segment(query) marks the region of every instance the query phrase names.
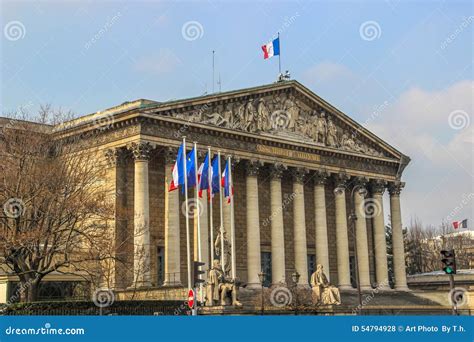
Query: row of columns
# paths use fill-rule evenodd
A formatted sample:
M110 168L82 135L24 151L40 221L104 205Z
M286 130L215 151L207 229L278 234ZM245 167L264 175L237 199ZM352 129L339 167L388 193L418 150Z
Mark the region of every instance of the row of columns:
M382 196L387 184L381 180L368 180L360 177L353 179L353 186L349 187L351 178L344 173L333 175L335 186L334 196L335 208L338 286L342 289L350 289L349 241L350 223L354 221L358 272L361 289L371 289L369 266L369 255L366 216L366 211L372 209L371 214L373 219L376 280L378 284L387 284L388 274ZM129 146L135 161L134 194L134 285L147 286L151 285L150 266L149 194L148 177L148 163L151 146L147 143L136 143ZM180 204L178 191L169 192L167 188L171 180L176 151L172 149L166 154L165 163L165 286L176 286L182 284L180 262L181 258L180 249ZM247 251L247 278L249 287L260 287L259 275L261 264L259 203L258 184L258 172L262 165L258 160L247 161L245 184L247 188L246 195ZM281 179L287 167L276 162L271 168L270 193L271 225L272 283L285 282L285 246ZM300 285L304 286L308 284L307 272L308 268L305 213L304 182L308 170L296 168L293 173L293 221L295 270L300 274ZM330 176L326 171L314 171L314 200L316 263L322 265L329 276L329 249L328 240L325 185ZM404 252L400 205L400 192L403 186L402 182L393 182L388 185L390 196L390 206L393 235L393 258L395 282L396 289L407 290L404 256ZM207 220L201 218L201 241L208 241L208 231ZM209 260L209 246L204 242L202 251L204 260ZM350 190L352 207L348 210L346 204L346 193ZM207 202L198 200L201 209L207 211ZM371 191L372 197L366 200L367 188ZM197 245L195 244L195 255L197 255Z

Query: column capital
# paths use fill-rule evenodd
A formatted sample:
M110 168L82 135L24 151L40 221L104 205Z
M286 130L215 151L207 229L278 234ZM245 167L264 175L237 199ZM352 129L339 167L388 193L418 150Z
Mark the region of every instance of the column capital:
M263 164L262 162L256 159L246 160L246 175L249 176L258 176L259 171L261 167Z
M340 192L345 191L346 187L347 188L350 177L347 173L343 172L341 172L335 175L334 174L335 191L337 190Z
M393 182L390 182L388 186L389 194L392 196L399 196L401 192L405 185L405 182L397 181Z
M174 163L176 160L178 149L177 147L166 147L164 151L165 163L165 164L169 165Z
M367 194L367 186L369 182L369 181L367 177L359 176L360 177L355 177L352 182L353 184L353 193L356 189L357 191L357 193L365 197Z
M328 171L323 169L324 170L316 170L314 173L314 185L323 185L327 183L329 176L330 175Z
M374 179L370 181L370 189L372 193L372 194L383 195L383 194L385 191L387 184L388 183L384 180L380 179Z
M108 166L111 167L115 167L121 165L123 165L125 161L126 151L125 149L121 148L111 148L104 151L104 154L107 161Z
M303 183L304 181L305 176L309 173L309 170L307 168L303 168L297 167L299 168L295 168L292 170L293 180L296 183Z
M281 163L274 163L270 168L270 174L272 179L281 179L285 170L287 170L287 166Z
M133 158L137 161L140 160L144 161L148 161L150 159L151 155L151 151L153 150L153 146L148 142L132 142L134 143L130 143L127 147L132 153Z

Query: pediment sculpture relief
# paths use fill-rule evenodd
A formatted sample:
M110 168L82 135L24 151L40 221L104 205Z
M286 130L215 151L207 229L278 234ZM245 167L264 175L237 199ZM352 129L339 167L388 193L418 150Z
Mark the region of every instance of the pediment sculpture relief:
M208 124L221 127L253 133L288 134L306 141L310 141L321 145L375 156L383 156L383 154L357 139L354 134L339 127L334 122L332 116L327 114L323 111L318 112L295 99L294 94L262 97L239 102L220 104L195 111L189 114L175 114L174 117L190 121Z

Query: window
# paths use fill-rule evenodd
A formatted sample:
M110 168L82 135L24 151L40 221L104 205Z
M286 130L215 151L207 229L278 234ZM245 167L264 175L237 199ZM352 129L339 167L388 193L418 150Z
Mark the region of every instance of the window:
M272 269L271 256L271 252L262 252L261 255L261 269L265 274L265 280L263 284L265 287L269 287L271 285L272 281Z
M162 247L158 247L157 250L157 285L162 285L164 282L164 248Z
M307 255L308 273L308 280L310 280L312 275L316 270L316 263L315 254L309 254Z

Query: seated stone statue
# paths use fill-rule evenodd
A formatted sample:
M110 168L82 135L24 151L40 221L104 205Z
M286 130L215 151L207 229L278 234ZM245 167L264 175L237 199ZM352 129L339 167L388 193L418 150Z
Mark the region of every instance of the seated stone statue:
M313 273L311 277L312 295L313 303L319 305L337 305L341 304L340 293L338 288L330 284L326 276L323 271L323 266L318 263L316 272Z
M226 299L230 296L232 300L232 306L243 306L238 300L238 287L233 280L226 278L224 273L221 267L219 260L213 260L213 266L209 272L208 280L207 285L207 302L209 306L220 305L224 306L227 305Z

